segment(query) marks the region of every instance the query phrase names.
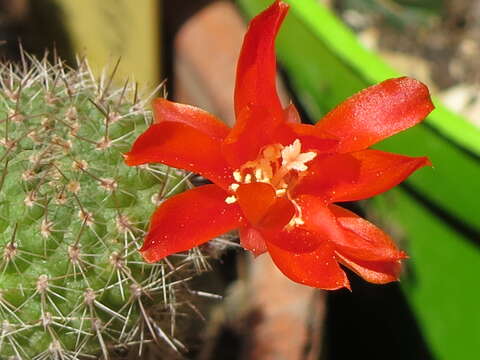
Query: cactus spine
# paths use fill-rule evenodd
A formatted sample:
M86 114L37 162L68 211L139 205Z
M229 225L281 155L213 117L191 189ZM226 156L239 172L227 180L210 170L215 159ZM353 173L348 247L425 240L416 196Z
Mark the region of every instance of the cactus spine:
M111 350L136 344L141 352L145 342L153 340L174 349L181 346L174 333L175 311L180 302L179 293L185 293L184 283L203 259L197 250L179 258L177 263L145 264L137 252L156 203L188 186L188 175L161 165L131 168L124 165L122 155L151 121L151 115L144 108L146 101L138 100L136 87L127 83L121 88L114 88L110 77L104 76L98 81L94 79L86 61L79 60L78 69L69 69L57 60L52 64L23 54L25 59L21 65L5 63L0 66L0 245L3 249L0 260L0 359L61 359L94 358L98 354L108 359Z

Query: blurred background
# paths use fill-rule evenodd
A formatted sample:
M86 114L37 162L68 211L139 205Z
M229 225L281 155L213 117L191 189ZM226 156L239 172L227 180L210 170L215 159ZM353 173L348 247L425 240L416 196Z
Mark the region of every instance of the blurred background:
M378 286L366 283L350 273L353 291L323 292L298 286L279 276L265 255L255 260L236 247L212 255L213 271L199 276L192 286L199 290L223 295L223 300L207 300L196 305L206 320L188 314L183 326L189 350L181 356L190 359L301 359L343 360L353 357L375 359L471 359L479 356L480 330L480 0L292 0L290 12L278 38L279 86L286 101L290 99L298 106L306 123L313 123L342 100L361 89L390 77L408 75L425 82L434 94L436 109L425 123L380 144L379 149L417 156L429 155L435 167L421 170L400 187L370 201L347 205L353 210L367 217L390 233L410 255L400 283ZM269 0L216 1L212 0L112 0L94 1L42 0L1 0L0 5L0 56L20 62L19 40L26 51L42 57L47 49L50 59L59 56L72 67L85 55L98 77L106 65L112 67L121 59L116 78L121 82L126 77L139 83L140 87L150 90L167 78L165 90L170 99L200 106L232 124L233 92L235 65L247 21L270 4Z

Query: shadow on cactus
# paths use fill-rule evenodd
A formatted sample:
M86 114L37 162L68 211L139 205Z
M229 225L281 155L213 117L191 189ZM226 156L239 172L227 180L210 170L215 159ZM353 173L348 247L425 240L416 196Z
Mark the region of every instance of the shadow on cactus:
M68 69L58 61L53 64L23 54L25 61L20 65L5 63L1 65L0 120L0 236L3 253L0 263L0 317L1 321L0 358L31 359L63 359L92 358L101 353L106 359L113 350L135 346L141 354L147 343L154 341L165 347L178 350L184 347L175 335L175 315L190 291L185 282L207 263L198 250L155 264L146 264L138 253L148 222L148 216L162 199L184 190L190 185L188 174L161 165L130 168L123 164L122 154L150 122L150 114L143 107L150 99L138 100L136 86L127 84L120 88L113 88L111 77L103 76L96 82L85 60L79 60L77 69Z

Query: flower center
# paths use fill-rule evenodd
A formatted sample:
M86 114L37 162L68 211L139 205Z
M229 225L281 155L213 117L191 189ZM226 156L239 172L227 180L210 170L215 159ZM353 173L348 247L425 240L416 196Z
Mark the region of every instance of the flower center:
M297 215L291 220L292 224L298 225L303 223L301 217L301 210L294 200L289 198L289 192L304 175L308 168L306 164L316 157L316 152L301 152L302 145L300 140L296 139L292 144L285 146L278 144L272 144L263 148L255 160L246 162L238 169L233 172L233 177L236 181L228 187L234 193L226 198L225 202L229 204L235 203L237 200L235 193L242 184L248 184L256 182L260 182L270 184L275 190L277 197L287 196L296 208Z

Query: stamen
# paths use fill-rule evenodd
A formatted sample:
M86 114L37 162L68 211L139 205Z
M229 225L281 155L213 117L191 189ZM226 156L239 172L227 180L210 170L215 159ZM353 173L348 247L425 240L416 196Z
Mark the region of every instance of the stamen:
M301 143L299 139L296 139L293 144L287 146L281 151L282 157L282 167L283 167L289 170L295 170L300 172L309 169L305 164L315 158L317 154L315 152L311 152L301 153Z
M240 184L236 183L232 183L229 187L233 192L237 191L238 187L239 189Z
M279 144L272 144L267 146L261 151L256 159L245 162L240 168L234 171L232 175L236 182L231 184L228 189L235 192L241 184L248 184L254 182L260 182L270 184L274 189L277 196L285 196L288 192L289 186L294 186L300 177L305 175L301 173L308 169L306 164L316 157L317 153L313 151L301 153L302 145L300 139L296 139L293 143L287 146ZM233 197L228 197L226 203L233 203L237 199ZM302 224L301 215L295 224Z
M232 204L236 202L237 200L236 196L232 195L230 197L229 195L226 199L225 197L225 202L228 204Z
M236 181L238 182L242 182L242 178L241 174L239 170L237 170L233 172L233 176Z

